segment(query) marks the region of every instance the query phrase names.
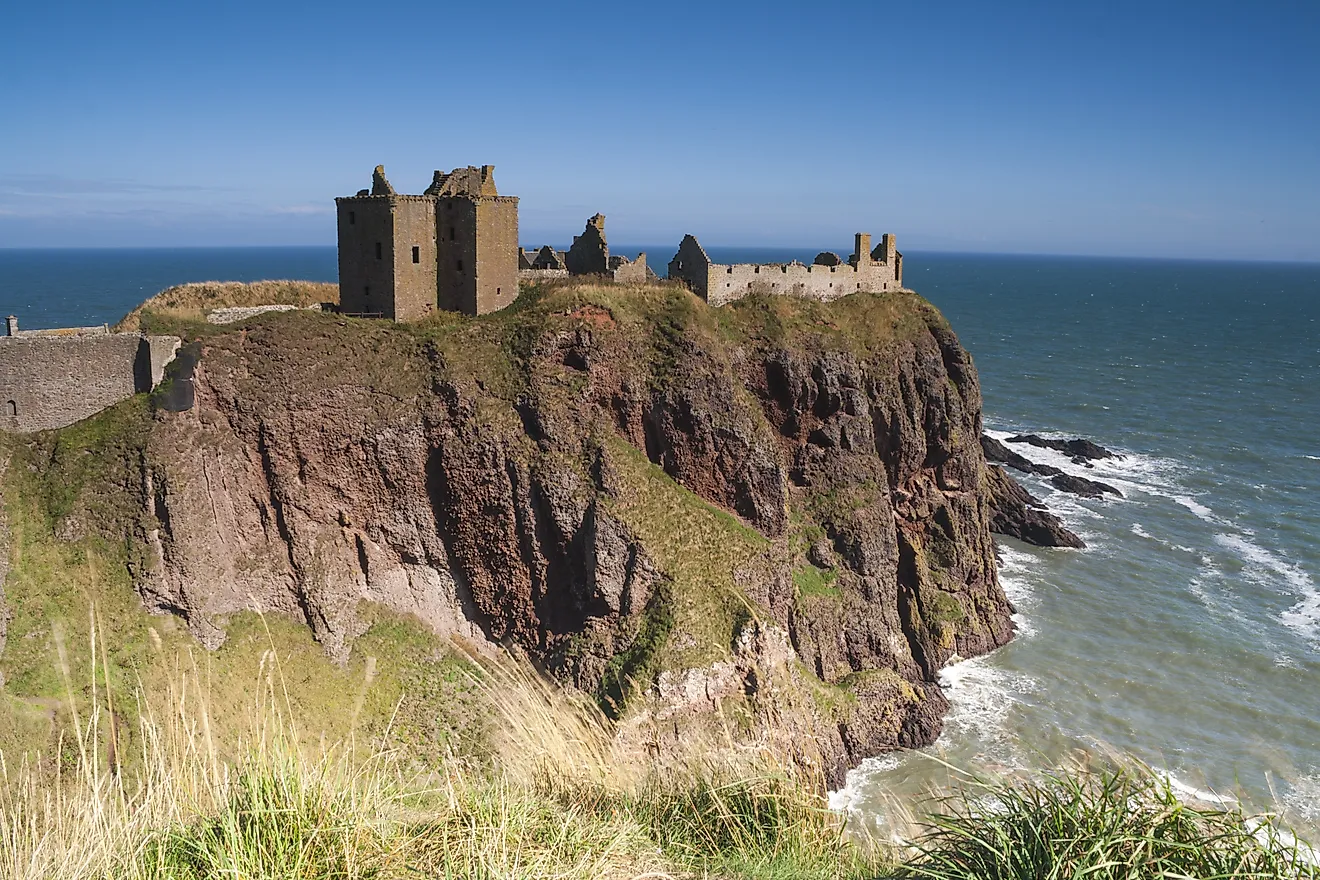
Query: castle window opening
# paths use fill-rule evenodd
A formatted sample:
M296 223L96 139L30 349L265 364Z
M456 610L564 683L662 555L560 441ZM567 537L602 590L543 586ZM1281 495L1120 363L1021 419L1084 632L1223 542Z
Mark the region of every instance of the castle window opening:
M461 259L456 261L456 270L462 273L463 269L463 263Z
M375 242L375 254L377 261L382 259L382 242Z
M415 265L420 263L420 250L419 246L412 246L412 261Z
M451 225L449 228L449 240L452 241L456 240L456 232L455 227Z
M364 286L364 299L369 301L370 295L370 286Z
M13 418L17 416L17 403L13 400L9 400L6 405L6 413L9 417Z
M355 225L355 212L351 211L348 213L349 225Z

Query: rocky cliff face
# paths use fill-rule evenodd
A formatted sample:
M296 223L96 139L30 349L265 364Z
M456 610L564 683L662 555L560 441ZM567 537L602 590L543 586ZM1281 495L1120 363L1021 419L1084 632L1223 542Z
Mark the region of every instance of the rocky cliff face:
M678 288L561 288L526 297L504 314L402 327L308 314L270 315L204 338L191 411L157 414L144 459L144 540L156 559L136 577L146 604L181 616L206 645L223 641L226 613L257 604L304 618L331 655L345 656L359 630L357 604L366 600L416 615L438 633L519 646L549 670L593 692L624 715L645 709L672 736L732 700L762 719L771 703L798 700L799 719L836 780L847 762L894 747L923 745L937 736L945 703L935 675L951 657L983 654L1011 638L1010 606L996 580L987 467L980 448L981 402L975 368L940 314L913 294L851 296L830 304L757 296L715 311Z

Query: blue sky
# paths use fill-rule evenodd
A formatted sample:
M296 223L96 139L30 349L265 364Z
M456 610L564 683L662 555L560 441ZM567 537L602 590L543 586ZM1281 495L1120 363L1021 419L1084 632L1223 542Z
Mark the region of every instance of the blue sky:
M566 242L591 212L604 211L615 243L663 244L692 231L706 244L847 248L854 230L893 231L907 249L1320 260L1320 3L1117 2L657 3L129 3L14 3L5 11L0 43L0 247L334 244L333 198L369 185L370 168L382 162L399 191L421 191L435 168L494 163L501 192L520 196L524 243Z

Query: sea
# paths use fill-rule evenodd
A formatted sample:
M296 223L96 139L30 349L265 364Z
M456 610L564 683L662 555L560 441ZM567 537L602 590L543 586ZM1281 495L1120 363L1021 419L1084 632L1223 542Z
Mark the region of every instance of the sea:
M830 802L883 833L902 834L923 803L984 774L1021 774L1118 755L1142 762L1190 798L1277 812L1305 838L1320 838L1320 265L911 252L905 256L905 281L944 311L979 368L987 433L1002 439L1019 432L1088 438L1121 454L1087 468L1051 451L1015 444L1023 456L1117 486L1122 499L1090 500L1060 492L1038 478L1015 475L1089 545L1083 550L1042 549L1001 538L1000 579L1017 609L1015 640L992 655L952 663L940 675L952 708L934 747L873 758L854 770ZM166 286L187 281L283 278L335 281L335 250L326 248L0 251L0 314L15 314L25 328L113 323L142 300ZM710 248L720 262L811 260L815 250ZM663 269L667 248L617 248L650 251L652 265Z

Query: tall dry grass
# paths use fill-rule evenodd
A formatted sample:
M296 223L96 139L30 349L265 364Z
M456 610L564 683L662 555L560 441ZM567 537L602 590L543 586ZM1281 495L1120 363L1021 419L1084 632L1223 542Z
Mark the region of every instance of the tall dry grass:
M818 791L769 761L757 767L749 753L734 760L698 760L658 772L613 753L613 727L594 704L558 689L517 661L485 661L472 672L501 720L494 765L456 754L434 767L419 767L384 737L306 747L309 737L296 727L275 651L268 652L235 748L221 749L220 740L233 743L235 730L219 736L201 675L182 663L166 700L154 705L138 692L130 702L104 691L105 657L94 620L88 647L95 668L89 700L78 700L62 644L58 646L67 690L68 735L54 754L11 766L0 759L0 878L283 878L502 877L621 878L680 876L868 876L868 860L840 837L840 820L827 811Z

